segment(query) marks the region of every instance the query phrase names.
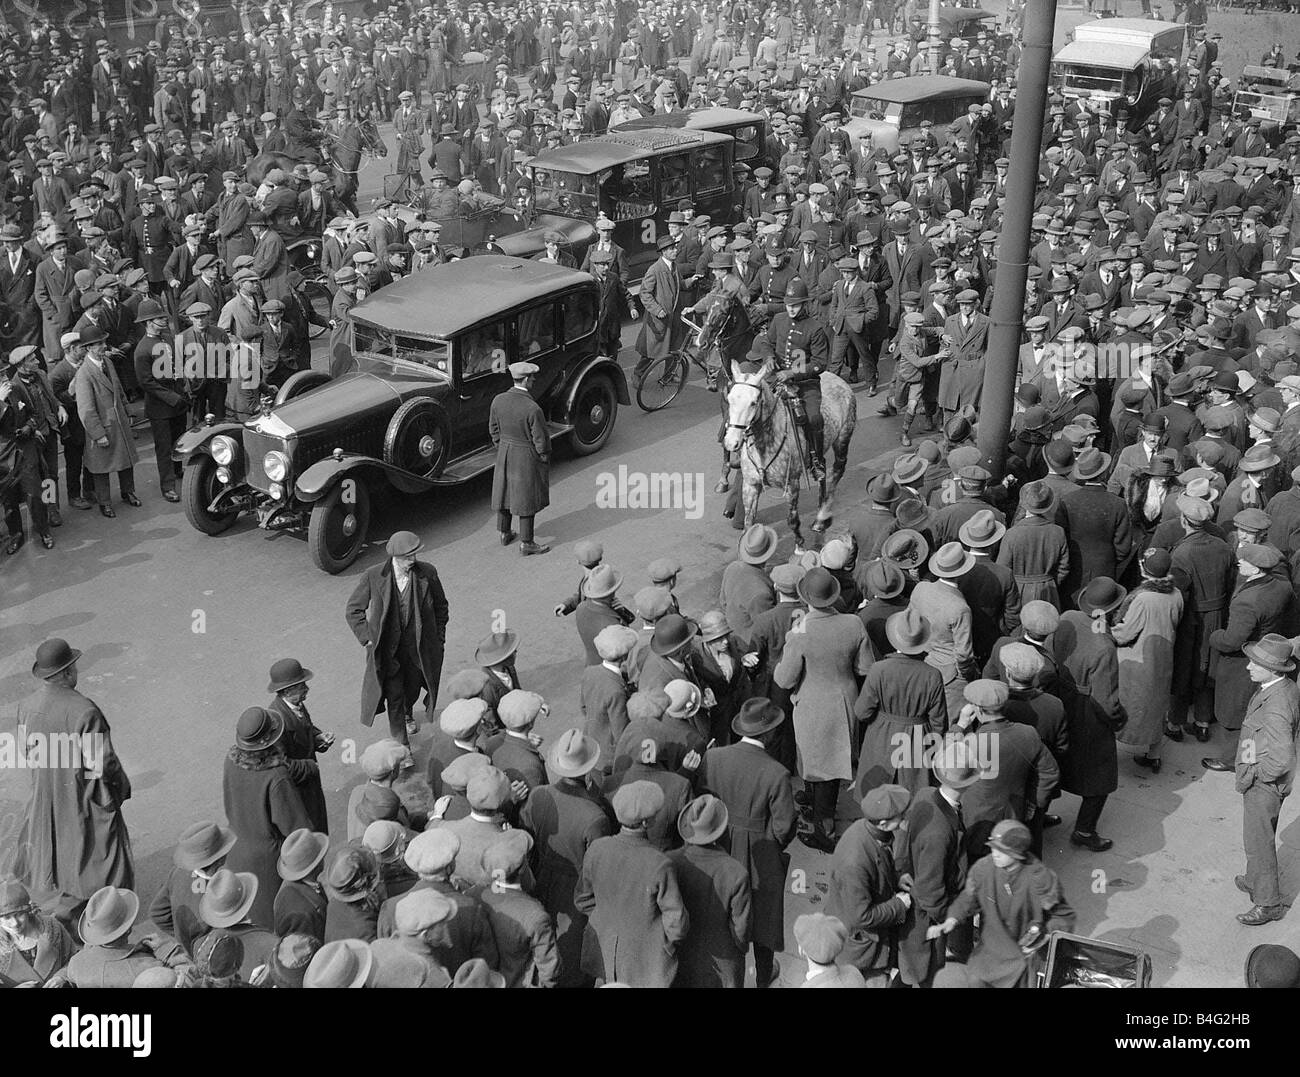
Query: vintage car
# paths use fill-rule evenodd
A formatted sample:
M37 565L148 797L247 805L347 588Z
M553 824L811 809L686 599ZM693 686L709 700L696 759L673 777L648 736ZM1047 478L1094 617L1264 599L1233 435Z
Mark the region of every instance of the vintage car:
M496 457L487 426L492 399L511 385L507 363L524 357L541 367L532 392L546 411L553 438L565 436L575 454L598 452L612 434L619 405L630 402L625 374L615 361L596 352L597 285L591 276L565 267L496 255L484 255L430 268L389 285L362 301L350 313L350 355L334 379L320 371L302 371L285 382L271 408L247 422L206 423L187 432L177 443L174 456L185 464L182 501L190 525L208 535L222 534L247 510L265 530L306 530L311 557L322 570L336 574L352 563L366 544L373 497L388 488L410 496L465 482L492 468Z
M1287 130L1300 126L1300 72L1292 72L1284 69L1247 65L1243 69L1233 101L1234 112L1245 110L1261 121L1261 132L1276 145Z
M763 115L744 110L725 107L709 107L648 116L618 124L610 128L610 132L639 131L654 128L668 128L712 131L728 135L736 141L733 153L735 162L747 164L752 170L762 164L766 150L767 120ZM776 167L777 161L767 161L769 167Z
M1058 51L1052 60L1052 83L1063 95L1087 99L1093 111L1114 111L1125 107L1130 114L1129 128L1135 131L1155 107L1161 95L1177 98L1177 71L1185 40L1184 25L1153 20L1109 18L1079 24L1073 32L1073 39Z
M894 152L920 130L922 121L930 120L936 128L942 129L959 117L965 116L970 105L987 103L991 87L988 82L938 75L919 75L887 80L854 92L850 100L849 113L844 129L855 143L864 131L871 132L872 146Z
M614 241L626 251L632 281L638 280L657 255L656 240L666 230L667 218L682 199L691 200L697 214L709 214L715 224L731 224L741 218L741 195L732 172L738 140L718 131L692 128L683 121L681 126L657 125L610 132L602 136L545 151L532 160L537 217L532 227L497 238L489 249L522 257L535 257L544 250L544 234L551 229L561 234L570 253L581 263L588 246L595 240L594 220L601 212L614 221Z
M977 43L980 33L984 34L989 47L1001 51L1013 41L1013 35L999 30L996 14L979 8L955 6L941 6L939 10L939 22L941 38L946 43L955 38L973 45Z

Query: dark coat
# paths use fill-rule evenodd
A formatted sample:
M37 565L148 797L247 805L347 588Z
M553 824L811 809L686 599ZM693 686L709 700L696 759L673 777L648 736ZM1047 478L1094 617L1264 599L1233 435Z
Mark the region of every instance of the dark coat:
M1052 754L1059 770L1069 750L1069 728L1064 705L1059 698L1039 688L1025 689L1012 688L1003 712L1010 721L1031 726L1036 730L1040 739Z
M495 967L505 978L506 988L547 987L557 986L560 970L559 954L553 922L542 903L521 889L485 884L471 891L487 914L498 949L498 962Z
M670 987L677 973L676 947L689 935L690 919L683 903L671 860L649 842L644 831L626 829L593 842L584 858L574 897L575 907L589 917L589 939L583 953L583 967L591 976L636 987Z
M913 904L900 932L899 955L900 974L905 984L914 985L926 981L943 963L944 943L925 940L925 932L931 926L946 920L949 905L960 893L965 874L961 822L955 809L947 802L938 788L928 788L915 793L906 815L905 841L894 851L898 872L913 876Z
M512 782L522 779L531 790L547 783L545 764L538 749L526 738L501 734L488 745L488 752L495 767L504 772Z
M595 841L612 833L614 825L607 807L598 794L578 780L562 779L533 791L521 809L520 824L534 836L533 867L536 883L533 892L555 921L560 957L562 986L572 986L582 982L580 960L587 917L574 906L574 893L586 852Z
M497 452L494 474L491 507L496 511L505 511L521 517L533 516L549 505L549 468L551 445L545 415L539 404L523 388L515 387L496 396L492 402L489 418L489 430Z
M1036 812L1044 810L1056 794L1060 774L1057 762L1032 726L1003 719L980 722L974 737L977 758L993 760L992 767L964 794L962 803L964 824L967 828L968 860L984 854L982 848L995 823L1007 819L1028 822Z
M608 771L611 764L614 745L628 724L626 705L629 694L628 684L622 674L610 670L602 664L586 666L583 671L580 688L580 709L583 731L594 739L601 748L601 766Z
M745 958L749 948L752 906L749 876L744 867L719 845L688 844L669 854L690 921L690 934L680 956L678 972L674 986L696 988L742 988L745 974Z
M1063 679L1069 682L1068 716L1070 747L1062 773L1062 789L1080 796L1100 796L1114 792L1118 786L1118 767L1115 735L1128 721L1119 696L1117 649L1111 635L1094 631L1092 619L1080 611L1066 611L1053 637L1054 654Z
M941 736L948 722L943 673L924 661L924 655L914 656L895 654L873 664L867 673L855 705L855 712L862 738L854 789L859 798L880 785L891 783L902 785L913 793L931 784L929 767L896 764L902 759L917 761L925 733Z
M785 850L796 834L797 819L790 774L759 745L741 741L734 745L707 750L700 768L698 787L717 796L728 807L729 827L724 839L730 852L748 871L753 899L753 943L779 950L783 945L784 894L789 858Z
M498 950L488 912L477 898L459 891L448 882L420 879L407 893L423 888L434 889L456 907L453 916L425 932L430 954L444 969L457 969L468 960L480 957L494 970L499 962ZM376 925L377 938L392 937L394 933L395 909L400 897L386 899L380 908Z
M775 589L763 568L737 559L724 567L720 586L719 601L731 630L742 639L748 640L754 617L776 604Z
M678 815L692 799L691 785L686 777L669 769L663 760L657 759L652 763L647 763L638 758L630 760L626 766L618 766L604 785L605 798L612 803L614 794L623 785L636 781L647 781L659 786L663 793L663 807L645 826L647 841L666 853L682 845L682 840L676 826Z
M1062 606L1059 589L1069 574L1070 560L1066 533L1061 526L1042 517L1031 515L1020 520L1008 530L1000 545L996 562L1011 570L1020 593L1020 605L1036 600L1048 601L1059 610Z
M986 661L996 640L1005 634L1013 632L1018 628L1021 604L1020 591L1013 573L1008 567L977 556L974 566L957 581L959 591L967 601L971 611L972 646L978 663Z
M612 625L622 625L624 621L609 599L584 598L577 606L574 613L574 623L585 650L586 667L598 666L602 660L596 650L594 640L601 630Z
M134 870L130 840L121 807L132 796L131 784L113 748L110 726L96 704L74 689L46 681L17 705L16 725L50 745L58 743L53 738L102 738L102 770L98 776L81 766L47 766L31 768L32 791L23 818L11 870L34 893L58 892L86 900L105 885L133 888Z
M304 706L301 717L278 695L267 704L267 708L280 715L286 727L280 743L288 760L287 766L301 797L314 831L328 834L328 816L316 755L318 739L322 734L312 721Z
M1065 589L1072 599L1087 582L1100 576L1117 579L1124 570L1133 551L1129 513L1123 500L1099 485L1087 485L1068 493L1061 499L1058 520L1068 536L1069 572L1065 581Z
M363 725L370 726L384 704L383 687L387 670L380 668L383 661L387 634L397 626L389 615L391 600L395 593L391 560L386 560L383 564L367 569L347 602L346 618L355 636L366 648L366 663L362 688L361 719ZM431 713L435 708L442 665L449 612L447 600L436 569L430 564L418 562L412 567L412 585L416 587L414 629L418 642L426 692L426 709Z
M1257 641L1267 634L1276 633L1290 638L1300 634L1300 617L1294 592L1287 581L1266 574L1242 583L1232 597L1225 627L1214 630L1208 637L1209 646L1216 655L1213 670L1215 681L1215 714L1219 723L1227 730L1238 729L1249 702L1256 689L1247 672L1247 659L1240 649L1244 644Z
M276 935L281 936L292 933L304 934L323 940L326 928L326 916L328 900L320 885L299 880L282 882L273 904L273 929Z
M193 940L208 933L210 929L201 919L199 908L203 892L203 885L194 872L187 868L174 867L165 882L159 889L148 909L146 917L162 931L177 939L193 955Z
M259 884L257 896L249 915L250 922L268 927L274 923L274 900L281 882L277 867L281 847L286 837L296 829L311 826L311 821L283 757L277 754L252 763L238 749L232 748L224 762L223 799L226 816L238 839L225 864L231 871L251 871L257 876Z
M1209 644L1210 635L1226 623L1235 569L1234 553L1225 541L1203 531L1186 534L1170 549L1175 582L1185 594L1184 612L1175 641L1174 672L1174 695L1187 698L1189 688L1194 691L1205 685L1214 671L1212 660L1216 656Z
M901 889L893 854L892 833L879 830L864 818L852 824L837 843L831 862L827 907L829 914L838 917L848 929L849 937L839 959L866 973L882 973L898 965L898 931L909 911L898 896Z

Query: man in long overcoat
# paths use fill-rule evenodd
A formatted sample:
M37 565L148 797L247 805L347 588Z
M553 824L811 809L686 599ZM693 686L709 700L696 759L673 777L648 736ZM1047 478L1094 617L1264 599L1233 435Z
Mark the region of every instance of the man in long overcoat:
M760 697L745 701L731 728L740 739L732 746L708 749L699 769L698 788L713 794L726 806L730 822L726 837L731 855L748 869L752 896L752 931L757 987L768 988L779 974L774 954L783 948L784 895L789 858L785 850L796 834L798 820L790 774L770 753L784 718L780 708Z
M511 363L509 369L514 385L493 399L489 417L489 430L497 451L492 494L492 507L496 511L502 546L509 546L517 535L512 529L512 516L519 516L520 551L525 556L547 553L550 546L534 542L534 521L536 513L549 505L549 466L551 446L545 413L530 394L533 377L540 368L529 362Z
M680 895L672 862L647 838L646 825L661 810L664 800L660 787L652 782L634 781L620 787L613 797L613 807L622 829L616 834L595 840L587 850L574 894L574 906L589 917L589 938L584 945L583 968L592 975L611 983L615 981L635 987L670 987L677 972L676 948L688 937L690 919Z
M1092 448L1079 455L1072 477L1081 485L1061 498L1057 521L1067 532L1070 569L1065 582L1065 590L1072 600L1087 582L1102 576L1117 580L1124 573L1133 551L1129 512L1122 498L1107 491L1104 485L1111 461L1110 455Z
M366 649L366 665L362 689L361 720L368 728L381 708L387 710L391 738L408 744L408 731L414 731L413 709L422 688L425 693L427 715L435 712L450 609L436 568L415 558L423 544L415 534L404 531L393 534L386 547L387 561L366 571L347 603L346 618L355 636Z
M137 460L123 390L112 362L108 361L106 336L101 328L91 326L82 331L82 342L87 348L86 360L78 368L74 383L78 414L86 433L83 465L93 478L95 494L102 515L113 518L116 514L111 504L110 476L117 472L120 494L125 503L138 507L141 503L135 492L133 468Z
M316 754L332 746L335 737L316 728L305 705L313 673L294 658L278 660L270 669L268 689L275 696L266 706L281 717L286 726L282 741L289 770L311 820L313 832L328 833L328 817Z
M83 901L104 886L134 887L131 844L121 809L131 795L131 784L113 748L110 727L97 705L76 690L80 652L60 639L49 639L38 648L31 673L43 683L17 706L17 727L25 752L31 753L43 746L42 765L30 754L25 758L34 780L13 863L13 875L42 896L56 892ZM49 753L62 743L77 745L72 758L52 758Z

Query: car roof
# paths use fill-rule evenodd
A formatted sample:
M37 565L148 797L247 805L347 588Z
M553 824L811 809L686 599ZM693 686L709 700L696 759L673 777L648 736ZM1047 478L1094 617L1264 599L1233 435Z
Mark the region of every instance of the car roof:
M1157 20L1126 18L1100 18L1077 25L1074 30L1074 41L1119 42L1130 45L1151 44L1156 38L1181 37L1185 34L1184 24Z
M653 128L682 128L710 130L746 123L761 124L765 122L764 116L744 110L724 107L712 107L692 110L682 110L660 115L644 116L612 126L609 132L637 131Z
M657 125L633 130L622 130L540 153L528 163L534 168L583 174L593 173L627 162L657 156L670 151L694 146L735 141L728 135L706 130L673 128Z
M951 6L942 6L939 12L939 18L942 23L954 24L965 23L987 19L996 19L996 15L992 12L982 9ZM989 27L988 30L995 30L995 27Z
M416 272L384 287L357 304L350 312L352 319L403 335L448 338L481 322L538 298L550 297L570 286L593 283L590 275L568 267L499 255L481 255L462 259Z
M854 92L853 96L904 104L927 100L978 94L987 95L992 85L984 81L936 75L921 75L888 80Z
M1144 59L1150 55L1150 49L1145 46L1090 40L1072 42L1064 46L1053 58L1053 62L1058 63L1087 65L1109 69L1130 71L1136 69Z

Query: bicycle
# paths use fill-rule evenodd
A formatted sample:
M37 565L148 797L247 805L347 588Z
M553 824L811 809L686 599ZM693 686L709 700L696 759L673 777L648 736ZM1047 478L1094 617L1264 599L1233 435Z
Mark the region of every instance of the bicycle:
M692 365L696 366L705 376L710 391L718 391L718 382L721 377L723 395L731 386L724 366L710 367L707 360L709 351L714 347L714 340L704 344L704 337L710 326L696 324L683 314L682 321L694 331L694 339L668 355L654 360L635 379L637 405L647 412L655 412L667 406L678 396L685 383Z

